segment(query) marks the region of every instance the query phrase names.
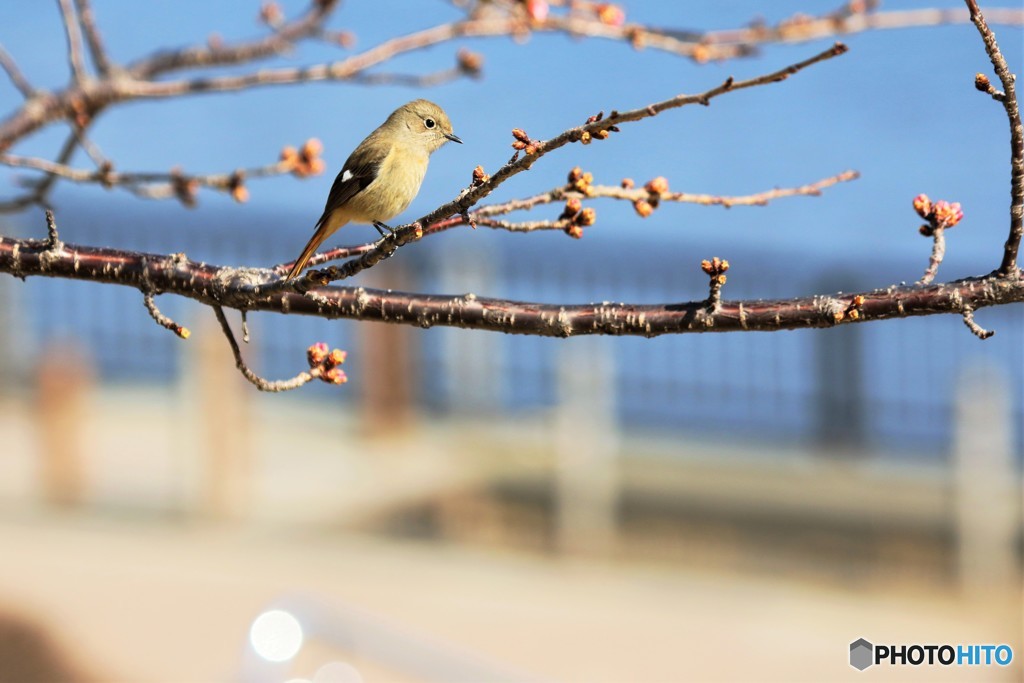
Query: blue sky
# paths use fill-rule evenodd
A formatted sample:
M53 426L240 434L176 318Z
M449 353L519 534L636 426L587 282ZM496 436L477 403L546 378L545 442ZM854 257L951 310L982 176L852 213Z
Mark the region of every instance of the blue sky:
M721 194L740 194L808 182L853 167L863 178L827 191L824 197L784 199L767 208L719 208L667 205L642 222L627 203L598 202L599 225L587 234L590 249L641 241L709 245L724 255L739 245L783 253L801 252L854 261L880 253L926 259L929 245L918 233L910 198L920 192L963 203L966 219L951 235L944 276L970 275L979 262L995 266L1007 228L1008 132L1002 108L972 89L975 71L991 71L976 30L970 25L863 33L846 37L851 53L808 70L785 83L723 96L709 108L687 107L629 127L606 142L562 149L500 188L497 199L529 194L559 184L570 167L579 164L604 183L666 175L673 189ZM295 242L300 245L320 212L331 181L350 150L399 103L424 95L446 107L465 146L450 145L435 155L427 182L404 219L412 219L457 194L477 163L492 171L510 157L510 128L522 127L535 137L547 138L601 110L631 108L678 94L706 90L730 74L742 79L773 70L820 51L832 41L766 47L759 58L703 65L652 50L638 52L623 44L535 35L524 46L507 39L472 40L443 45L396 60L385 68L419 73L449 66L461 44L481 52L487 60L482 81L464 80L432 89L318 84L125 105L105 113L92 135L121 170L165 170L176 164L198 173L262 164L274 159L282 146L317 136L324 142L328 173L305 182L286 178L252 182L250 203L236 207L227 198L204 192L198 212L217 209L242 223L255 212L282 209L295 213ZM227 39L259 35L258 2L137 2L94 0L97 17L115 59L127 61L160 47L202 42L213 31ZM55 2L7 3L0 39L37 86L58 87L67 80L64 41ZM813 13L831 10L835 2L624 2L629 19L670 27L709 29L738 27L760 14L771 22L800 10ZM331 27L355 32L358 52L392 35L427 27L457 16L447 2L422 0L349 0L334 16ZM97 188L64 186L54 195L59 209L62 200L138 202ZM1021 28L995 27L1012 66L1022 70ZM311 63L345 56L338 48L309 44L299 47L290 63ZM50 154L64 135L52 128L17 148L20 153ZM882 8L962 7L962 2L886 2ZM7 112L19 96L6 82L0 85L0 103ZM371 237L373 229L356 227L347 242ZM144 211L182 211L170 203L150 204ZM304 2L282 2L289 16L303 9ZM0 187L9 188L13 173L1 171ZM475 232L463 239L509 239ZM561 238L557 248L571 251L575 242Z

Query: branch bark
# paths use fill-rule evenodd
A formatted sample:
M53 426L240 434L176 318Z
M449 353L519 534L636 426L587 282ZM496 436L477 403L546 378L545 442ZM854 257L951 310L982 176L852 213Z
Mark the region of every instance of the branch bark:
M1024 301L1024 280L992 275L929 285L894 286L866 292L819 295L787 300L721 301L713 311L708 311L707 300L644 305L624 303L568 305L525 302L479 297L473 294L453 295L416 294L355 287L325 287L308 296L288 291L255 296L253 286L274 277L269 270L217 266L190 261L183 254L163 255L63 244L52 247L48 242L0 237L0 270L18 277L43 276L116 284L151 292L178 294L207 305L238 309L395 323L423 327L442 326L557 337L597 334L642 336L702 332L759 331L832 327L838 324L946 313L963 315L963 311ZM844 314L851 309L860 310L857 317Z

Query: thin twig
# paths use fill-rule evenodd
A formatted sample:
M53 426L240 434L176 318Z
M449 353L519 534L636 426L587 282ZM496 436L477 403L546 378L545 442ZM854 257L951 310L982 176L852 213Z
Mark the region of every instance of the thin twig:
M931 229L931 235L933 239L933 244L928 266L922 277L918 281L919 284L928 284L933 281L942 262L945 254L945 230L943 226L939 225Z
M102 152L99 147L88 137L83 129L75 125L72 125L72 131L76 139L78 144L86 153L98 168L112 167L112 163Z
M47 226L47 236L46 249L57 251L62 247L59 236L54 214L51 209L46 209L45 214Z
M0 45L0 66L7 74L12 83L26 99L33 97L36 91L27 80L15 61L2 45Z
M85 64L84 58L81 27L75 13L71 0L58 0L65 29L68 46L68 57L75 83L81 83L85 81L88 75Z
M128 65L127 71L137 78L148 79L176 71L195 68L208 68L246 63L273 57L290 48L295 41L317 35L324 23L339 4L339 0L315 0L310 2L307 12L294 20L276 27L271 34L261 38L236 43L213 45L206 44L175 50L160 51Z
M75 0L75 4L92 60L100 76L107 76L111 71L111 63L96 23L90 0Z
M59 177L53 174L49 174L32 187L32 191L25 194L0 203L0 212L15 211L34 204L42 204L51 188ZM78 146L78 134L74 132L65 139L55 162L48 162L58 165L63 165L70 160Z
M269 177L293 172L294 168L289 162L280 161L262 166L225 173L190 175L179 171L161 172L116 172L100 151L83 138L78 140L98 165L98 169L82 169L36 157L26 157L8 154L0 154L0 165L35 170L45 173L52 178L57 177L78 183L97 183L107 187L121 187L141 197L153 199L181 198L182 185L205 187L221 191L233 191L242 179Z
M159 310L154 301L154 294L152 290L143 290L144 300L144 304L150 315L156 323L172 332L183 340L187 340L191 334L189 329L178 324Z
M702 194L682 192L666 192L653 195L659 202L674 202L726 207L741 206L763 206L776 199L797 196L819 196L822 190L842 182L852 181L860 177L857 171L846 171L839 174L799 187L779 188L748 195L735 196ZM650 200L653 194L643 188L624 188L620 186L591 185L585 193L576 191L568 186L563 186L526 198L482 207L470 213L479 219L490 216L500 215L520 210L524 210L574 197L584 200L603 197L629 201ZM426 232L436 231L433 224Z
M400 227L377 242L374 248L340 265L323 270L308 270L305 277L255 287L260 294L272 294L282 291L306 292L315 287L351 277L389 257L400 247L421 237L424 231L423 226L429 226L450 216L465 214L474 205L511 177L528 169L541 157L570 143L580 141L584 133L591 135L618 125L653 117L664 111L694 104L708 105L712 99L724 94L744 89L780 82L811 66L843 54L849 49L844 44L837 43L832 47L809 58L779 70L751 79L736 82L731 76L718 86L697 95L681 95L637 109L624 112L612 111L608 116L565 131L550 140L533 142L531 154L517 155L486 180L466 190L457 198L443 205L415 222Z
M980 339L985 340L995 335L995 330L988 330L982 327L975 321L973 308L966 304L962 310L963 322L974 335Z
M616 186L592 185L586 195L564 185L526 198L482 206L467 213L434 222L423 231L425 235L433 234L471 223L481 226L513 232L529 232L539 230L563 230L571 224L567 219L516 222L500 220L491 217L533 208L574 197L584 200L601 197L634 201L648 196L645 190L628 191ZM660 196L662 201L670 201L729 207L736 206L762 206L775 199L793 196L819 196L822 190L838 183L856 179L860 175L855 171L847 171L800 187L790 188L780 188L750 195L732 196L683 193L666 193ZM336 260L350 258L364 254L373 249L375 242L337 247L315 254L307 264L311 268ZM272 270L282 276L291 270L293 261L273 266Z
M237 367L244 377L260 391L276 393L297 389L314 379L314 375L309 372L302 372L288 380L270 381L260 376L250 369L242 358L241 351L222 308L219 304L213 304L212 307L219 323L233 353Z
M265 85L289 84L317 80L356 80L372 67L401 54L464 37L522 35L530 31L548 31L613 39L695 57L717 59L729 57L728 53L715 54L722 47L706 38L715 34L689 34L687 39L678 38L683 33L649 28L634 24L615 26L604 24L594 16L581 20L578 12L571 16L552 15L542 22L526 21L521 3L494 3L504 8L496 12L470 14L470 19L448 23L386 41L370 49L337 62L286 69L266 69L246 74L178 81L154 81L156 77L170 72L245 63L281 54L299 40L320 37L326 17L340 4L335 0L316 0L304 16L277 27L270 36L232 44L214 44L156 53L128 65L125 78L103 77L86 92L79 87L71 87L53 94L34 107L17 109L0 124L0 150L8 149L19 140L54 121L72 117L75 105L84 105L86 116L96 116L109 106L141 98L170 97L188 93L211 93ZM886 20L887 13L872 13L869 28L896 28L905 20L909 25L937 22L906 15ZM824 18L833 33L850 31L852 27L836 23L834 12ZM1009 10L996 16L998 20L1020 23L1024 12ZM734 57L751 53L750 46L724 46ZM959 19L942 15L938 22ZM756 33L763 28L750 29Z
M1017 257L1021 240L1024 235L1024 132L1016 94L1015 76L1011 71L996 41L996 37L989 27L975 0L965 0L972 20L981 35L987 52L995 71L1003 86L1004 96L1001 100L1009 121L1011 137L1010 143L1011 153L1011 189L1010 228L999 270L1005 276L1019 276Z
M714 49L726 46L746 46L748 55L754 46L769 43L794 43L823 39L869 31L899 29L968 23L971 19L967 11L952 9L919 9L905 10L859 12L849 13L845 16L839 16L834 12L815 17L802 14L797 14L774 25L754 24L748 28L694 34L691 39L702 41ZM992 9L991 13L997 23L1018 26L1024 24L1024 11L1017 9Z

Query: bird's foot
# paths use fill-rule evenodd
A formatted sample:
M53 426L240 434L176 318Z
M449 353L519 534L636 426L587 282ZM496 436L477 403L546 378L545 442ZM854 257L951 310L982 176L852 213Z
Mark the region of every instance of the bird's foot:
M377 229L381 236L385 236L388 234L394 234L395 230L386 224L380 221L373 221L372 225Z

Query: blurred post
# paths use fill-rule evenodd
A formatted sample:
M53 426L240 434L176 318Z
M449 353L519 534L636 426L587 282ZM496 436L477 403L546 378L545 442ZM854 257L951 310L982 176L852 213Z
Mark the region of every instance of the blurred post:
M831 329L816 331L814 338L815 352L816 394L814 404L811 409L816 411L816 424L817 438L825 453L850 456L864 454L866 428L863 350L863 328L859 325L843 325ZM829 292L856 286L856 276L842 273L831 273L816 283L817 291Z
M443 336L443 357L445 382L452 389L446 392L450 409L456 413L475 415L499 413L501 404L501 388L506 380L502 373L511 365L511 359L501 357L502 334L451 329L439 331ZM439 274L443 291L455 295L476 294L499 291L498 270L488 252L476 246L455 242L446 253L445 259L454 265Z
M391 436L409 429L415 417L414 408L417 377L414 352L415 332L410 326L381 323L364 323L357 326L360 382L355 383L361 394L361 425L366 436ZM385 268L371 270L364 275L366 286L403 291L414 290L409 270L398 261L387 263Z
M0 278L0 394L13 393L21 383L28 380L25 370L26 366L24 335L26 324L18 322L26 319L23 311L19 305L18 293L25 288L12 277Z
M181 428L184 442L189 444L187 451L194 456L195 477L199 485L198 500L193 501L200 513L214 519L236 518L244 513L249 502L252 468L252 446L250 435L249 392L254 391L237 370L232 353L218 325L211 323L208 316L201 319L198 329L186 343L183 372L184 409ZM246 358L258 368L258 355L252 345L242 343L236 315L229 315Z
M614 400L614 364L609 344L600 338L583 338L564 341L558 350L560 401L555 418L556 478L556 527L558 548L563 552L602 556L608 556L614 550L618 493L618 462L619 442Z
M1011 404L1006 378L994 368L975 364L966 368L958 383L955 408L954 471L960 578L966 595L972 598L990 598L1019 605L1014 598L1019 590L1020 571L1017 554L1017 539L1021 522L1021 475L1013 460Z
M49 347L40 355L36 376L36 410L37 430L41 451L40 463L41 493L46 502L59 507L72 507L82 502L84 488L84 455L88 409L95 395L94 374L90 365L73 345L64 344Z

